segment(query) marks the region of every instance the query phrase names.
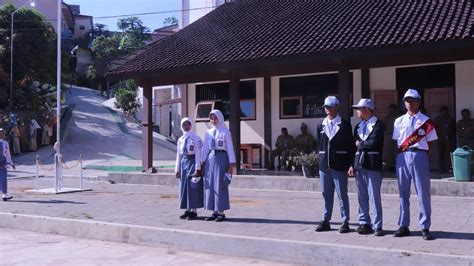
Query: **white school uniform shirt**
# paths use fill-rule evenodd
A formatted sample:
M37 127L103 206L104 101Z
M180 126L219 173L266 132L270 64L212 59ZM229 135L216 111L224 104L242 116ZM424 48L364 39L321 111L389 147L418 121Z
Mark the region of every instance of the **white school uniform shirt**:
M175 171L176 173L180 171L180 165L183 154L184 146L186 137L188 138L187 145L186 149L187 149L188 156L193 155L195 156L195 170L201 170L201 166L202 144L201 138L193 132L190 132L187 136L185 135L181 136L178 140L177 143L177 153Z
M14 164L12 160L8 142L2 139L0 139L0 145L4 146L3 147L3 155L5 156L7 163L7 164L11 165L15 165Z
M403 142L417 129L425 122L430 118L420 112L419 112L411 117L408 113L396 119L394 123L394 130L392 138L393 140L397 140L398 147L400 147ZM435 129L432 130L419 141L415 144L411 145L409 148L416 148L424 150L429 150L428 142L438 139L437 134Z
M225 127L220 127L216 128L212 128L207 131L205 135L204 140L202 152L202 159L204 162L207 158L209 153L212 149L212 141L215 135L215 150L221 150L226 151L229 159L229 163L236 163L235 153L234 151L232 137L231 132Z
M368 121L362 120L358 128L358 135L364 142L373 130L375 125L378 120L376 116L372 116L372 117L367 120ZM364 131L364 127L366 127L365 132Z
M322 123L324 132L330 140L336 135L340 128L340 126L339 126L342 122L342 118L338 115L332 120L330 120L329 117L326 117L323 121Z

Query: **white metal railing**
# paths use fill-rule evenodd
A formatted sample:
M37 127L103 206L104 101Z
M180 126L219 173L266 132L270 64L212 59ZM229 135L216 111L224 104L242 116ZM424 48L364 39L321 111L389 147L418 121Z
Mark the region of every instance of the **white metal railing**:
M52 171L61 171L64 169L71 170L79 166L80 168L79 187L82 191L83 187L83 155L81 154L78 161L77 161L72 165L68 165L62 156L63 155L59 155L59 156L55 154L55 161L53 166L48 166L42 163L38 155L36 155L36 171L35 186L35 190L38 190L38 182L40 174L40 170L51 172ZM54 187L56 192L59 192L62 188L62 178L55 178L55 182ZM54 177L58 176L62 176L62 174L58 175L56 172Z

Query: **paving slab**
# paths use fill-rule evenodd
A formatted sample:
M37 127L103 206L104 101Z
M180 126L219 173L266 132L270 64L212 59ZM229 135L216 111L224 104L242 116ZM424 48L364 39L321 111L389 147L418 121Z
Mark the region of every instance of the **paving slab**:
M122 265L201 265L292 265L269 261L265 261L249 258L225 256L206 253L187 252L170 247L168 248L150 247L127 244L75 238L65 236L46 234L6 229L0 229L0 255L2 265Z
M436 239L432 241L423 241L417 223L418 212L416 196L411 199L412 237L395 238L391 235L396 228L399 210L398 195L383 194L384 228L388 234L384 237L362 236L355 233L343 234L336 233L340 222L337 204L334 208L331 232L315 233L314 228L321 218L323 205L321 193L316 192L239 189L231 188L231 210L227 212L228 221L220 223L203 221L203 216L210 214L199 209L200 220L188 221L177 219L182 212L178 208L177 187L122 184L113 184L102 182L85 182L85 187L94 189L88 192L54 195L35 195L23 192L34 187L34 180L20 180L10 180L9 186L14 198L11 202L0 202L0 227L64 234L104 240L151 245L156 244L182 247L191 250L201 249L207 252L261 258L289 262L343 264L386 263L388 259L397 259L395 264L412 265L421 262L441 265L452 264L469 265L474 263L474 200L468 197L432 197L433 219L432 231ZM351 221L352 230L357 224L357 202L355 194L350 193ZM46 187L52 180L40 179L40 185Z

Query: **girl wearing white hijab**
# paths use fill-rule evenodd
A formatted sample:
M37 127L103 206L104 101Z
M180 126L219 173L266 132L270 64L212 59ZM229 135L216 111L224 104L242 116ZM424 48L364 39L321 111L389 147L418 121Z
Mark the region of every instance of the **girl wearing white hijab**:
M217 110L212 110L209 116L212 127L205 134L202 159L205 164L204 186L205 188L205 209L213 211L212 216L205 219L207 221L213 221L220 222L225 220L225 216L224 211L230 209L229 199L228 180L225 176L227 173L231 175L236 161L233 146L232 137L230 132L224 123L224 117L221 111Z
M180 205L180 209L185 209L186 211L179 217L182 219L192 220L197 218L197 208L201 208L204 206L203 197L203 182L201 179L201 159L202 141L192 130L192 123L190 119L186 117L181 120L181 128L183 135L178 139L177 146L176 168L175 168L176 178L180 179L180 193L179 197Z

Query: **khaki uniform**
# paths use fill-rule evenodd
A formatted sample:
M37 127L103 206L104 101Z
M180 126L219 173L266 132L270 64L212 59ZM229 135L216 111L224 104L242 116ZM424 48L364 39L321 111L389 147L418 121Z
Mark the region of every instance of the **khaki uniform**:
M461 147L465 145L469 146L472 149L474 149L474 119L463 119L458 121L457 125L458 139L458 146Z
M277 137L276 144L276 149L271 151L270 158L270 168L274 167L274 158L281 155L283 157L282 158L281 162L285 163L290 153L290 149L293 148L294 144L294 138L290 135L285 136L281 135Z
M295 147L298 151L299 152L303 152L307 154L311 153L313 151L313 147L314 139L312 135L308 133L304 134L301 134L296 137L295 143Z
M454 149L455 145L456 129L456 122L452 117L448 116L438 116L435 120L436 125L436 129L438 136L438 147L440 167L441 171L447 171L450 167L451 163L450 154Z
M392 138L393 133L394 129L394 123L398 115L387 115L384 120L384 123L386 127L383 148L383 163L384 161L386 167L392 170L395 166L395 160L396 156L398 153L398 151L396 143Z

